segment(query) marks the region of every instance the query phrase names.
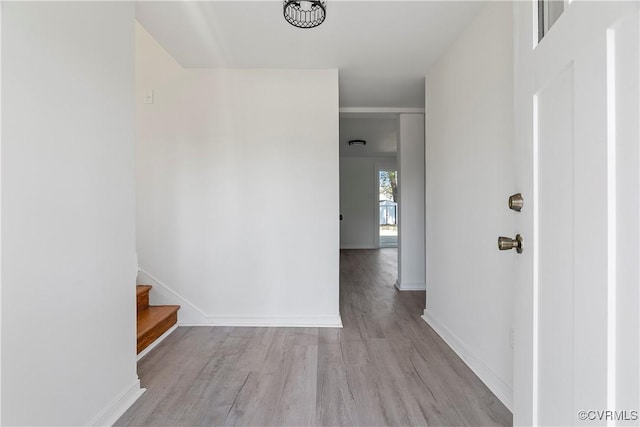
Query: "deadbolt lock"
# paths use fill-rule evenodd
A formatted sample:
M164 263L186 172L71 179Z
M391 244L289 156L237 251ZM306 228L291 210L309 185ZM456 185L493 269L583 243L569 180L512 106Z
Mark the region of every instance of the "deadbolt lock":
M502 236L498 238L498 246L499 250L507 250L516 249L516 252L520 254L523 252L523 239L521 235L517 234L514 239L507 237L502 237Z
M523 206L523 198L521 194L522 193L517 193L510 196L508 202L509 209L519 212L520 212Z

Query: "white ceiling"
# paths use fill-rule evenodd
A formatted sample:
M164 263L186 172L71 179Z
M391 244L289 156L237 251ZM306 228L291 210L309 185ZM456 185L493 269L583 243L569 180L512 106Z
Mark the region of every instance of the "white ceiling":
M483 1L352 1L328 0L326 22L314 29L299 29L287 24L282 15L282 1L139 1L136 5L136 18L177 61L186 67L215 68L295 68L306 69L339 68L340 107L424 107L424 77L427 71L464 28L483 5Z
M347 118L342 115L340 119L339 140L339 151L341 157L381 156L395 156L397 151L397 118ZM348 146L348 140L361 139L366 141L366 146L356 145Z

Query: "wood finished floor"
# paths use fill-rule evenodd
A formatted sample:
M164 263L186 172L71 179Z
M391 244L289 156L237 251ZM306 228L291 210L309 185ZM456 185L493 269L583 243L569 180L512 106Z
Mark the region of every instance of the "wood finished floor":
M205 327L180 327L138 364L138 373L147 392L120 418L116 425L247 426L389 426L512 425L512 415L501 403L420 317L425 303L425 292L397 292L393 286L396 276L396 249L341 251L340 286L340 308L344 329Z

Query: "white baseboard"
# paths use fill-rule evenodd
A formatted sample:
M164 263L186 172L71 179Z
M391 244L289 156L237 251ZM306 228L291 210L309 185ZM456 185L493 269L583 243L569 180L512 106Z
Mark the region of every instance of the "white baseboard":
M137 355L137 359L135 360L139 361L143 358L152 350L157 346L166 338L176 329L177 329L178 325L177 324L173 326L154 341L147 347L141 352Z
M181 307L178 313L178 326L233 326L256 327L315 327L342 328L341 315L279 316L210 316L201 309L171 289L165 284L140 267L138 274L138 284L149 284L153 286L150 296L152 304L180 305Z
M474 355L464 343L447 328L437 320L425 309L422 318L449 346L467 365L496 396L511 412L513 409L513 390L484 363Z
M334 316L261 316L241 317L209 316L205 322L199 323L181 323L181 326L226 326L249 327L299 327L322 328L341 328L343 327L340 315Z
M396 289L400 291L425 291L426 289L426 285L423 281L423 283L409 283L403 282L401 283L396 280L395 285Z
M140 387L140 382L138 378L131 386L126 389L118 396L86 425L93 426L112 426L133 404L146 390L146 389Z

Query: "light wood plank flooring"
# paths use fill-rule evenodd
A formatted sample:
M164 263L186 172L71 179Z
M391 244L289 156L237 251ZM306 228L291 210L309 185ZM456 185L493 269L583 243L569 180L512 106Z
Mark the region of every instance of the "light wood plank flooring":
M393 286L396 276L396 249L346 250L341 252L340 285L340 308L344 329L288 328L180 327L139 363L138 370L142 384L148 391L122 416L116 425L287 426L381 426L428 425L432 426L465 425L473 426L512 425L512 415L420 317L425 303L425 292L397 292Z

